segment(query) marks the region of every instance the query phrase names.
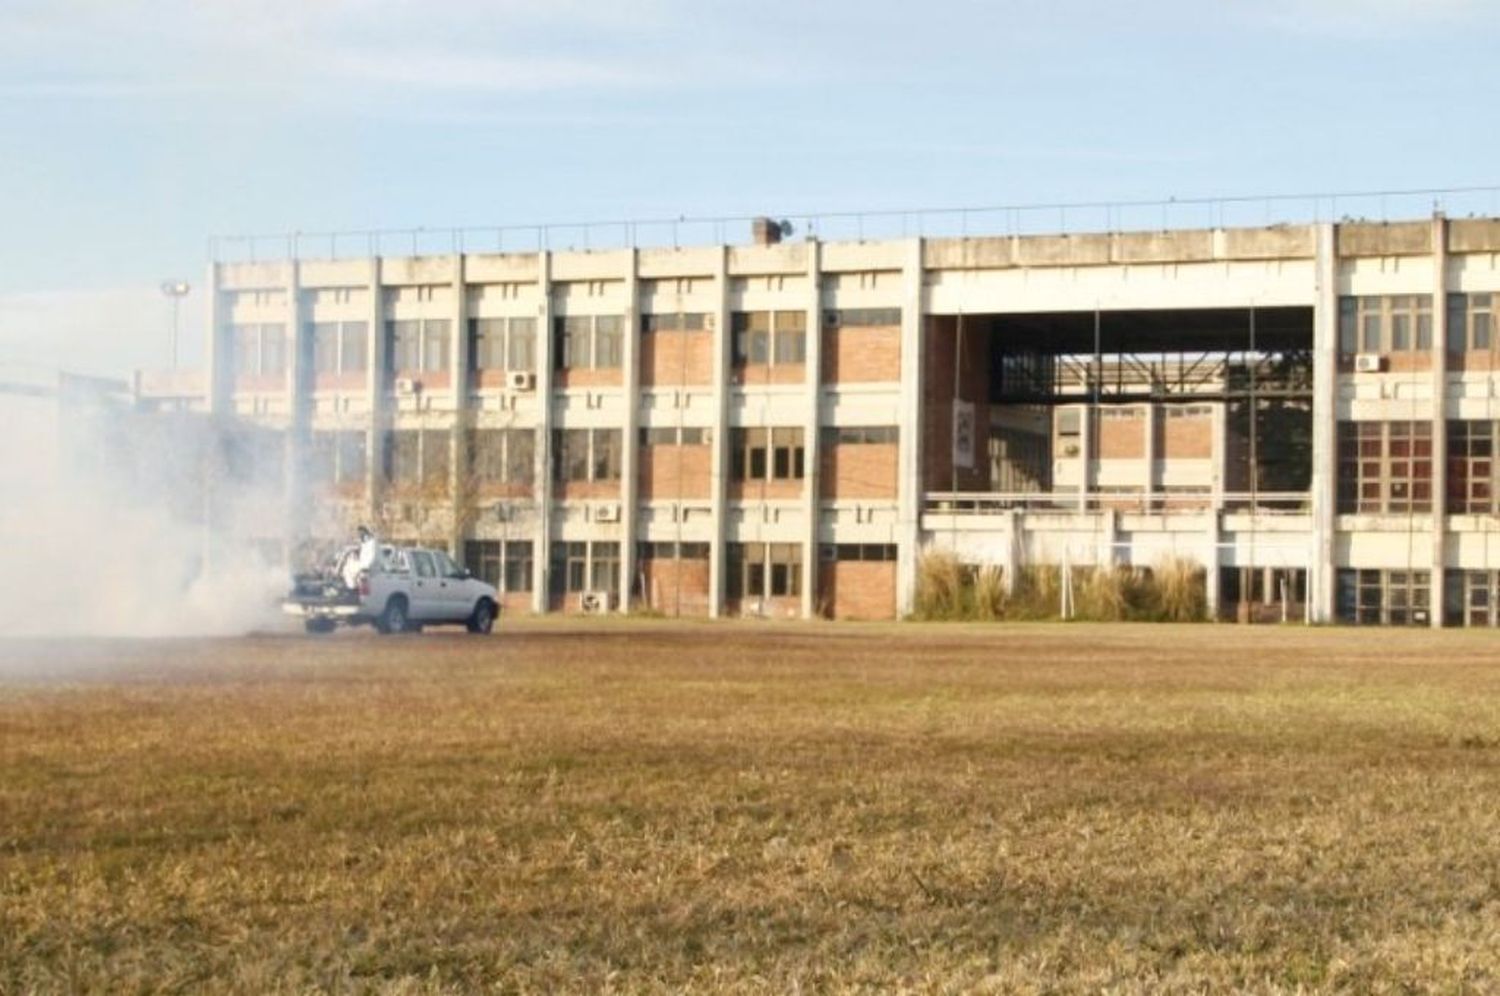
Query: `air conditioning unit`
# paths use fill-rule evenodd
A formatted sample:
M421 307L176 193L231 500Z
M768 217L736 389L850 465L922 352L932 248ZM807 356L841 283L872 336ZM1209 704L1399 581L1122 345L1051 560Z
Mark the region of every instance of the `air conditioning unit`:
M1354 368L1358 372L1367 373L1383 372L1385 365L1385 359L1383 355L1374 353L1360 353L1355 356Z
M394 385L395 393L402 395L415 395L421 391L421 383L417 379L408 377L396 378Z
M535 389L536 376L533 371L513 370L507 373L507 386L510 391L531 391Z
M579 607L582 612L589 614L606 614L611 610L613 602L613 593L606 591L586 591L579 594Z
M608 503L595 506L593 518L595 522L611 523L620 521L621 512L620 505L616 503Z

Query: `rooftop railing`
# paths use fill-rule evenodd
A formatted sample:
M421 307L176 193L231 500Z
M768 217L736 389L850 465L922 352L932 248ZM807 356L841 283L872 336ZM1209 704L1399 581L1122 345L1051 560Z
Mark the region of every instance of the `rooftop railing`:
M840 241L986 236L1081 234L1126 231L1265 226L1347 220L1382 221L1418 219L1439 211L1450 216L1500 216L1500 185L1398 190L1045 203L773 215L789 223L788 237ZM280 259L327 259L454 254L659 248L747 242L755 215L714 216L480 226L403 228L215 236L208 243L208 257L217 263Z
M1214 507L1226 512L1251 512L1279 515L1306 515L1311 513L1311 495L1306 492L1238 492L1214 494L1210 492L1091 492L1081 497L1076 493L1045 492L1008 493L1000 492L929 492L924 495L923 510L927 514L965 516L991 515L1011 511L1072 513L1110 511L1138 514L1205 511Z

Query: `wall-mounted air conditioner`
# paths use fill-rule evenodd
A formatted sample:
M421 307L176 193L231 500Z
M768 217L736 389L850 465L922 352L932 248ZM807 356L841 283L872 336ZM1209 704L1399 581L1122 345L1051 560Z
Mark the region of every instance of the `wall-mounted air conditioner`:
M1382 354L1370 353L1360 353L1355 356L1354 368L1356 372L1367 373L1382 372L1385 367L1385 358Z
M620 522L621 510L619 503L606 503L595 506L593 512L593 520L602 523Z
M512 370L507 373L507 388L513 391L530 391L535 389L536 374L532 371Z
M606 591L586 591L579 594L579 607L582 612L590 614L605 614L611 610L613 602L613 593Z

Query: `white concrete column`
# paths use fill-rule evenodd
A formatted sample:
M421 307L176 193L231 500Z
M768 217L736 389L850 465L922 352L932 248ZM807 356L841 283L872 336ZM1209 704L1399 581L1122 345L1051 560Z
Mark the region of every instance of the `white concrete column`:
M1210 410L1212 441L1211 506L1216 511L1222 509L1227 486L1228 454L1227 402L1213 404Z
M368 280L369 296L367 312L367 355L366 388L369 410L366 437L366 501L368 518L375 519L382 499L384 438L387 425L387 398L385 315L380 257L372 257L369 261Z
M539 298L536 335L536 381L537 419L535 443L534 500L537 512L533 541L533 612L540 613L548 611L549 597L550 550L554 510L552 504L553 485L552 478L553 453L552 446L554 364L553 359L553 308L550 251L539 251L537 261L537 288Z
M819 539L822 501L820 463L821 389L821 244L810 237L806 242L808 280L805 327L805 394L807 410L804 426L804 513L801 613L804 619L812 619L816 614L819 565Z
M310 522L309 505L310 496L306 482L306 465L310 430L311 384L311 343L304 327L299 261L292 259L287 262L286 287L286 351L284 377L289 415L288 428L283 455L283 480L286 509L285 521L287 534L284 538L288 544L295 544L306 536Z
M1308 584L1308 614L1311 622L1327 622L1333 620L1335 592L1336 467L1338 290L1337 281L1336 231L1333 223L1321 223L1316 228L1316 258L1314 296L1312 457L1311 494L1313 556Z
M1094 477L1096 424L1097 411L1089 401L1085 400L1080 407L1080 454L1079 487L1077 505L1079 512L1088 512L1088 497Z
M450 332L450 370L451 384L447 399L451 411L449 447L449 490L451 505L449 545L456 562L462 563L464 555L463 544L474 515L468 492L469 479L465 441L469 422L467 414L469 391L468 311L464 255L456 252L452 261L452 299L449 310Z
M623 396L625 412L622 442L621 522L620 527L621 545L619 603L623 611L629 611L633 580L636 570L636 544L639 492L640 360L639 342L640 338L638 260L638 251L632 248L627 255L627 267L624 275L625 299L625 313L622 319L623 349Z
M1433 274L1431 365L1432 371L1431 510L1431 562L1429 619L1433 629L1443 625L1445 552L1447 528L1446 500L1447 458L1446 422L1447 410L1447 328L1446 283L1448 222L1439 212L1433 216L1431 233Z
M227 323L220 285L220 265L212 262L208 265L205 284L206 312L205 320L208 376L207 391L208 410L213 416L226 416L232 408L232 373L233 355L232 342L227 341Z
M924 365L922 334L924 321L923 278L923 241L919 238L908 240L903 248L900 360L899 431L898 448L897 617L907 615L913 610L920 548L920 528L923 491L922 464L923 383Z
M1150 496L1157 490L1157 480L1156 465L1158 457L1156 443L1156 431L1159 407L1154 401L1146 403L1143 407L1144 457L1144 466L1142 471L1144 498L1143 512L1152 512Z
M1210 621L1218 621L1221 597L1219 576L1222 552L1221 513L1216 503L1206 511L1207 527L1204 537L1203 553L1201 560L1205 570L1206 611Z
M722 615L724 602L727 517L727 490L730 451L728 433L730 357L731 344L729 300L728 247L721 245L716 248L713 274L716 304L712 314L713 326L712 408L710 489L712 538L710 547L709 613L714 619Z
M1018 575L1021 564L1021 555L1022 539L1020 532L1024 520L1023 513L1011 507L1003 512L1005 527L1006 541L1003 553L1002 568L1002 584L1007 595L1013 595L1018 587Z

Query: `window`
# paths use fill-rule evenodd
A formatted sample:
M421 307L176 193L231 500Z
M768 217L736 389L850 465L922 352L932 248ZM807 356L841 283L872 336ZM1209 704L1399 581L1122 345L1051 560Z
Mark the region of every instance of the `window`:
M553 595L580 592L588 590L585 585L587 578L587 543L577 541L553 543L549 568L549 587Z
M340 483L348 484L362 482L366 473L366 434L361 431L342 431L337 434L337 465L335 479Z
M549 589L554 596L592 591L613 591L617 589L621 567L620 543L599 541L593 542L570 541L552 543Z
M438 572L432 556L429 552L420 550L408 551L416 575L421 578L432 578L437 576Z
M1492 329L1493 295L1489 293L1464 294L1455 293L1447 296L1447 348L1450 353L1461 354L1465 352L1490 352L1493 340Z
M523 371L533 371L536 365L535 354L536 320L532 318L510 318L507 323L508 334L505 365L508 370Z
M389 354L392 369L416 371L420 369L421 357L421 323L417 321L398 321L388 323Z
M620 479L622 471L622 430L597 429L592 431L592 463L591 478L596 481L608 481Z
M313 366L315 372L321 374L338 372L339 330L337 323L316 323L311 326L312 330Z
M274 324L242 324L232 326L231 333L234 368L238 376L255 376L272 377L284 373L286 368L286 344L285 325Z
M403 485L428 484L446 485L450 466L449 451L449 434L443 431L394 430L386 436L385 456L386 478L390 483Z
M387 437L387 480L394 484L417 484L420 478L420 432L412 430L394 430Z
M709 559L709 544L705 542L642 542L637 546L638 558L642 560L705 560Z
M313 369L318 374L357 373L366 370L367 340L368 325L364 322L321 322L310 325L313 356Z
M530 484L534 482L535 468L535 432L528 429L503 430L505 454L504 481L514 484Z
M450 437L447 431L423 431L422 436L422 480L424 484L447 484L451 462L450 457Z
M449 369L450 339L448 332L449 323L445 320L434 321L428 320L423 322L423 361L422 370L427 371L443 371Z
M803 429L798 428L778 428L770 430L773 455L772 466L772 478L779 480L801 480L804 476L804 462Z
M487 483L531 484L533 479L534 455L534 432L528 429L481 429L469 431L467 445L470 473L477 482Z
M841 562L894 562L897 558L897 547L893 544L838 544L834 550L832 557L828 557L828 552L825 547L824 556L828 559L835 559Z
M441 372L450 367L449 321L445 319L394 320L387 323L387 344L390 370L406 372Z
M341 322L340 327L340 349L339 370L346 373L361 372L368 369L369 325L365 322Z
M837 445L860 445L895 444L898 439L898 428L894 426L872 426L860 427L850 426L848 427L826 427L821 430L822 444L826 447Z
M278 324L261 326L261 374L266 375L275 375L283 373L286 367L286 343L285 326Z
M1496 608L1500 603L1500 571L1472 570L1450 570L1445 573L1444 624L1452 626L1493 627L1500 623Z
M358 483L363 481L365 466L365 434L358 431L314 431L311 436L308 469L310 483L318 485Z
M731 476L734 481L765 480L767 468L767 455L768 431L762 428L744 429L731 429Z
M617 429L554 429L554 441L558 456L556 461L557 479L562 482L577 481L611 481L620 479L622 471L622 431Z
M726 597L732 601L778 597L796 597L801 593L802 583L802 546L798 544L728 543L726 547Z
M465 546L465 564L475 576L494 586L501 592L528 592L532 590L533 564L531 541L506 540L502 541L468 541Z
M776 597L787 597L801 594L801 546L797 544L769 544L769 595Z
M464 544L464 561L467 568L476 578L503 590L501 583L502 569L502 544L497 541L478 541L470 540Z
M608 369L621 367L623 360L623 320L618 316L560 316L554 320L555 364L558 369Z
M504 567L502 591L529 592L533 586L533 543L529 541L506 541L504 545Z
M805 364L806 354L806 313L802 311L776 311L774 315L774 355L776 364Z
M1449 420L1447 424L1448 470L1446 510L1451 514L1494 514L1496 510L1493 470L1495 424L1487 421Z
M618 368L622 366L623 335L621 318L617 316L597 316L594 320L595 349L594 364L595 368Z
M711 430L703 427L654 427L640 429L640 442L642 446L697 445L708 445L711 440Z
M470 473L475 481L485 483L503 482L505 478L504 445L503 430L469 430L467 444Z
M757 365L769 363L770 351L771 317L769 312L735 312L731 317L733 360L735 366Z
M1340 513L1424 513L1431 511L1431 425L1427 422L1364 422L1340 422L1338 432L1338 509Z
M470 319L470 359L471 367L476 370L494 370L506 368L505 338L505 319L501 318Z
M731 470L733 479L741 481L772 480L801 480L805 477L803 431L800 427L770 429L754 428L732 430Z
M642 314L641 319L642 334L672 331L703 331L707 326L707 316L703 313L681 313L677 314Z
M825 311L824 322L826 326L842 328L875 328L901 325L901 308L866 308L864 309L842 309Z
M433 555L434 563L440 576L447 578L461 577L462 571L445 551L435 551Z
M590 582L592 591L612 591L618 588L621 564L620 544L616 542L592 542L591 547Z
M315 486L326 486L334 483L336 468L336 449L334 433L313 431L309 440L306 476L309 484Z
M1340 569L1336 576L1336 614L1340 621L1364 625L1380 624L1399 625L1428 625L1430 621L1430 571L1416 571L1363 569Z
M589 472L589 453L590 429L564 429L554 431L557 454L556 464L560 481L587 481Z
M1431 296L1425 295L1367 296L1343 296L1339 303L1339 349L1346 356L1356 353L1423 352L1432 348L1432 321Z

